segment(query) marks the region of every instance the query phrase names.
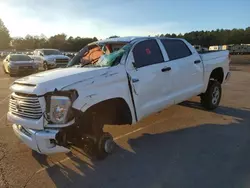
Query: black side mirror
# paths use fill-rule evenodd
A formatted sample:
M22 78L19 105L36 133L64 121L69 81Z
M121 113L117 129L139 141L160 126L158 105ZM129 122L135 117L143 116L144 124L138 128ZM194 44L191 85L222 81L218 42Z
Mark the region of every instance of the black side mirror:
M40 54L41 56L45 56L41 53Z

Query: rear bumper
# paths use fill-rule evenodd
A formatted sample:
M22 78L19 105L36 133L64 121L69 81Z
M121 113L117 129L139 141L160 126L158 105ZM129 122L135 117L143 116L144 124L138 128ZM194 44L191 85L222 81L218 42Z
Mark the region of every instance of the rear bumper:
M58 132L58 130L48 130L50 129L41 130L41 131L29 129L19 125L15 124L12 125L14 132L18 138L24 142L27 146L31 148L31 149L43 154L50 154L63 152L67 152L71 151L69 149L55 144L55 139L56 135Z

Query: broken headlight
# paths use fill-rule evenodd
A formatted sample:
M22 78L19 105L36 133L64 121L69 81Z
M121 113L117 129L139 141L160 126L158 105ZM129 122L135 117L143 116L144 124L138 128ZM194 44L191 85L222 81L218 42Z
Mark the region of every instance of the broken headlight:
M54 123L58 124L62 124L66 123L68 119L67 116L69 111L71 107L71 101L69 97L65 96L51 96L50 108L50 112L49 117L50 115L50 120Z
M77 92L75 91L55 91L57 92L49 93L46 96L46 104L47 102L46 109L47 119L49 123L50 124L64 124L73 119L72 103L75 101L78 96Z

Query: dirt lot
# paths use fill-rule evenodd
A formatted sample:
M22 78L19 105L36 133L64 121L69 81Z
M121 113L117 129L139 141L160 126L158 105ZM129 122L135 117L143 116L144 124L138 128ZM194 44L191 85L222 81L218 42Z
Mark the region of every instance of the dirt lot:
M0 168L0 187L85 187L126 188L141 187L160 188L164 187L179 188L224 188L235 187L246 188L250 187L250 102L249 98L250 90L250 71L246 58L233 56L231 81L224 86L221 107L213 112L209 112L202 109L199 104L199 98L195 97L179 105L173 106L157 114L151 116L143 120L135 126L125 126L107 129L111 131L118 145L116 152L103 161L91 161L80 151L74 150L68 154L58 154L46 157L33 152L17 139L13 132L11 127L6 121L6 113L8 109L8 88L15 78L6 77L0 69Z
M232 57L231 55L232 65L232 70L237 70L246 71L250 72L250 55L233 55Z

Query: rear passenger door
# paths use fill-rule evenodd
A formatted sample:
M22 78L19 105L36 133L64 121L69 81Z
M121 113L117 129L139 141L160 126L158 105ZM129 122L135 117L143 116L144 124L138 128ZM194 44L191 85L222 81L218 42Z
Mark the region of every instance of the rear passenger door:
M160 39L168 55L172 70L173 88L173 94L175 99L175 103L181 102L193 96L198 94L202 91L203 85L203 65L200 58L199 54L195 51L191 52L190 48L187 45L183 40L179 39Z
M150 114L158 111L169 105L174 103L173 99L170 98L170 93L172 90L172 85L171 70L168 66L166 62L163 54L158 43L155 39L148 39L140 42L136 44L130 53L129 57L133 57L127 61L127 71L130 77L132 95L136 109L138 120Z

